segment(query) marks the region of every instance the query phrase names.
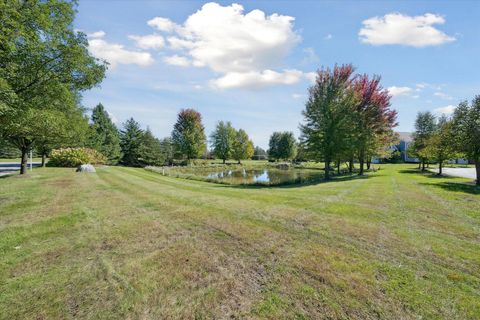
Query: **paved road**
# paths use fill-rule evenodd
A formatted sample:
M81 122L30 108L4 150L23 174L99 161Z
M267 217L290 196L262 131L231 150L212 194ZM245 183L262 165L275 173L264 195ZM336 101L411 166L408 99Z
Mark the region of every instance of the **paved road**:
M16 171L20 170L20 165L19 163L11 162L0 162L0 176L1 176L13 173ZM40 166L42 164L38 162L33 162L33 166L36 167Z
M443 174L451 176L454 176L467 178L476 179L476 173L475 168L443 168ZM433 172L438 172L438 169L434 169Z

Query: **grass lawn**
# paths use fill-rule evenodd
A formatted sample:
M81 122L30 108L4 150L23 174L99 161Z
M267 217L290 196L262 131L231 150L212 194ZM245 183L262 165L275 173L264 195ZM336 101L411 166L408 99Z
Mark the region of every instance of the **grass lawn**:
M21 159L19 158L0 158L0 163L5 162L10 162L19 163L20 165ZM38 158L34 157L33 160L33 162L41 162L41 158ZM30 158L28 158L28 161L30 161Z
M78 174L72 169L38 168L28 178L8 177L0 179L0 319L181 319L239 318L307 319L480 319L480 190L458 178L437 178L430 174L418 174L414 165L381 165L381 170L364 177L304 186L266 187L231 186L167 177L141 169L114 167L99 168L96 174Z

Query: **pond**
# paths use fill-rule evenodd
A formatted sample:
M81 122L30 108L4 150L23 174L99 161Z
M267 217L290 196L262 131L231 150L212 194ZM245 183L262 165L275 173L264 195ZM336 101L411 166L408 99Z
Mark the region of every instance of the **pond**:
M205 173L201 176L207 180L231 184L259 184L274 185L296 183L303 183L319 181L323 179L323 171L318 170L294 169L284 169L266 168L264 169L247 169L225 170Z

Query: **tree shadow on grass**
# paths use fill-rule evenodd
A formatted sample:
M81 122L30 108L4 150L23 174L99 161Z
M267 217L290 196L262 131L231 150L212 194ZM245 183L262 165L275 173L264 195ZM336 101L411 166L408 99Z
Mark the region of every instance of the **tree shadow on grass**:
M455 179L456 177L445 175L439 175L435 172L430 171L426 170L427 171L422 171L418 169L406 169L402 170L399 170L399 173L406 174L412 174L421 175L428 178L441 179Z
M454 192L460 192L478 195L480 194L480 186L474 185L476 184L465 183L443 182L435 183L420 183L423 185L433 186L435 187L442 188L442 189Z

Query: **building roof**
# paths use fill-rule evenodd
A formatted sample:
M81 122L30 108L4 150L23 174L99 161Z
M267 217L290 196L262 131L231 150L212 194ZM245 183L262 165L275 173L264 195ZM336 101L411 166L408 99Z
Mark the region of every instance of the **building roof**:
M400 141L411 142L413 139L413 133L411 132L397 132L399 135Z

